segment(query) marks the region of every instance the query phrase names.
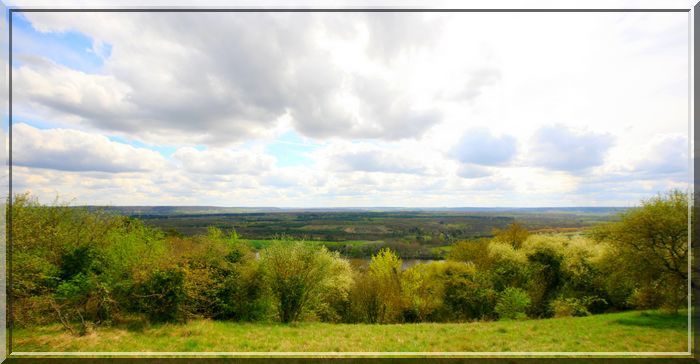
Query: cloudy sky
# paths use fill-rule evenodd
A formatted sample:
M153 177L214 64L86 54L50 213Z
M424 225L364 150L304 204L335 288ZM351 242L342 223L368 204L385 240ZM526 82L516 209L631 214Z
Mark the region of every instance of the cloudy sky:
M13 187L16 192L29 191L45 202L59 196L79 204L265 206L296 207L352 206L628 206L667 189L688 187L688 13L19 13L13 17Z

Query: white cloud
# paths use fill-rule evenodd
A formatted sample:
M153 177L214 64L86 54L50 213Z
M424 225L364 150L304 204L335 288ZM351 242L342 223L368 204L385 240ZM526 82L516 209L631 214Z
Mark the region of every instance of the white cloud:
M554 170L571 171L580 171L603 164L606 153L613 144L612 136L600 133L576 131L561 125L543 127L536 131L532 140L531 153L530 157L534 165Z
M399 155L378 149L366 150L337 155L333 156L333 162L342 170L354 171L375 172L421 174L427 173L427 167L418 162Z
M111 141L106 136L85 133L80 131L63 129L54 129L42 130L23 123L13 124L13 165L68 171L132 172L137 171L152 171L165 167L166 161L160 154L151 150Z
M687 120L687 15L678 13L372 13L182 14L160 13L26 13L36 28L45 32L78 31L95 40L92 48L111 47L111 52L99 70L72 69L49 61L51 53L17 55L20 61L13 71L15 116L52 129L39 132L51 153L26 143L25 167L18 166L18 188L71 193L89 203L125 193L133 202L241 205L315 206L342 205L412 205L417 206L611 204L637 201L640 196L679 185L685 177ZM176 150L168 159L151 151L97 138L99 134L122 137ZM292 131L312 147L267 148L267 143ZM81 142L70 148L60 143L67 137L52 134L59 125ZM103 151L88 159L87 148Z
M468 130L451 150L450 155L461 162L488 166L501 165L508 163L515 155L517 151L516 139L509 135L504 135L494 136L488 129L482 128Z
M492 171L487 168L477 165L467 164L463 164L459 166L457 173L460 177L469 179L473 178L477 178L486 177L492 175Z
M252 151L242 150L235 151L222 149L208 150L201 151L191 147L183 147L175 151L172 156L174 160L178 161L186 171L194 173L219 175L230 174L260 174L270 169L275 159L262 153L256 153Z
M147 138L154 128L174 140L220 145L262 135L283 115L290 114L298 131L319 138L331 136L394 139L417 137L440 120L441 114L433 107L418 105L402 69L394 69L396 57L401 57L406 49L430 46L439 28L419 14L413 15L356 14L352 16L328 14L216 13L178 14L174 13L90 15L82 14L63 15L46 13L26 15L39 30L47 32L75 29L93 37L96 42L110 44L113 51L103 67L108 76L86 74L43 64L27 64L17 82L18 88L32 89L19 100L80 119L82 123L111 132L129 133L132 137ZM362 62L372 65L348 71L339 57L348 49L354 49ZM109 88L109 101L94 105L82 102L94 84L98 94ZM405 34L396 30L412 28L424 22L426 28ZM393 31L386 31L386 20L391 21ZM107 81L117 83L119 87L105 87ZM70 95L62 91L71 84Z
M685 178L689 168L688 161L688 137L681 134L663 134L656 136L649 141L645 158L637 161L635 168L636 170L651 176L670 175L680 175Z

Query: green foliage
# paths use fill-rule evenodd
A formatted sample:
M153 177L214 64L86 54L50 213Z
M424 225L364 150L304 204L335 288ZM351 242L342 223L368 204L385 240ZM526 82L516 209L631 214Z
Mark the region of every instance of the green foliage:
M68 252L61 257L60 271L59 276L62 280L68 280L79 274L88 274L94 271L98 273L102 266L98 260L97 254L93 248L89 246L80 246Z
M356 274L353 285L350 292L350 314L345 321L350 322L378 323L380 319L380 315L382 311L382 303L380 295L380 289L379 280L372 275L365 273Z
M238 241L238 237L234 239L229 237L228 243L230 251L223 258L230 268L222 280L222 285L216 292L216 296L214 300L218 306L212 309L214 318L221 319L228 319L242 321L249 321L266 320L269 316L272 308L265 274L254 254L248 246Z
M643 290L653 287L664 287L663 298L659 300L664 306L675 312L686 303L688 264L688 195L680 190L674 190L665 194L643 201L640 207L631 209L621 214L619 221L598 226L592 234L597 240L608 242L616 255L623 257L619 261L621 265L616 268L638 282L637 289ZM655 300L644 299L649 304Z
M453 245L447 257L448 260L470 263L471 262L481 269L487 269L490 267L489 250L490 241L486 239L482 239L480 240L459 242Z
M444 304L444 294L445 288L444 273L448 265L461 264L453 262L433 262L425 264L418 264L404 271L401 278L402 288L402 292L405 298L404 321L411 322L415 322L436 321L439 317Z
M349 289L348 278L343 275L349 275L349 265L340 261L339 255L328 252L325 248L318 249L305 245L303 241L294 242L286 241L281 241L276 244L265 249L260 254L261 264L265 272L270 289L277 306L278 317L281 322L287 323L299 320L306 313L312 313L328 302L324 301L329 297L329 291L337 289L344 292Z
M533 317L551 317L553 313L550 308L550 302L558 293L558 291L562 284L562 273L561 269L563 257L551 248L545 247L539 248L527 255L530 272L529 290L532 301L529 314Z
M368 269L368 273L376 283L377 295L380 303L377 318L379 323L399 322L403 311L403 302L401 282L402 268L402 261L394 252L388 249L382 249L380 252L372 257Z
M473 264L467 263L447 265L443 273L445 282L444 293L444 297L445 309L449 312L450 318L462 321L465 320L473 320L492 317L497 293L492 287L492 283L486 273L479 272Z
M589 234L531 234L517 223L496 232L495 238L460 242L451 246L446 261L419 264L402 270L401 250L417 242L306 242L283 237L272 243L240 239L235 230L226 233L212 226L202 235L190 237L166 234L135 219L55 203L50 206L41 205L27 195L16 196L12 208L14 242L12 296L17 327L59 321L66 330L84 335L95 325L108 324L123 317L142 316L156 322L206 318L243 321L305 321L386 323L488 320L520 318L525 311L531 317L580 316L612 310L665 307L675 312L686 300L687 249L683 243L687 237L687 203L684 195L676 191L644 202L642 206L624 213L618 222L601 225ZM355 269L337 253L346 248L375 252L367 266ZM422 242L430 240L428 230L418 227L408 229ZM328 251L327 244L337 251Z
M508 287L526 287L530 281L530 271L525 253L521 250L517 250L509 244L493 241L488 247L488 258L490 262L488 269L481 269L488 274L495 290L501 291Z
M518 288L509 287L499 294L495 308L496 313L500 319L519 319L525 317L525 312L531 301L526 292Z
M552 307L552 311L554 312L554 317L581 316L587 316L591 314L586 307L578 299L574 298L559 298L561 299L556 299L551 303Z
M108 318L115 309L108 284L103 277L105 266L103 258L106 247L104 243L105 236L120 223L119 218L100 212L90 212L84 209L74 208L56 202L51 206L43 206L28 195L16 195L8 213L12 214L13 272L12 291L13 307L16 319L15 324L21 326L43 321L42 315L50 314L72 331L69 321L80 320L80 333L84 333L91 321L100 322Z
M520 248L530 235L529 231L520 224L516 222L510 224L507 228L503 229L497 229L497 228L493 230L494 240L503 243L511 245L512 247L516 249Z
M182 319L182 304L185 299L184 280L184 272L179 269L173 268L171 269L154 271L144 282L141 282L134 287L134 296L137 300L137 306L140 312L144 313L151 321L158 322L176 321Z

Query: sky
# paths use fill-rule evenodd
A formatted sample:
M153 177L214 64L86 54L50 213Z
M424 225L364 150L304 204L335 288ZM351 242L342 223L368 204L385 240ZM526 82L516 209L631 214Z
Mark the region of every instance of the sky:
M322 207L396 206L415 207L466 207L628 206L671 188L688 189L689 174L688 55L688 13L54 13L14 13L13 24L13 192L29 192L43 202L60 199L89 205L180 205Z

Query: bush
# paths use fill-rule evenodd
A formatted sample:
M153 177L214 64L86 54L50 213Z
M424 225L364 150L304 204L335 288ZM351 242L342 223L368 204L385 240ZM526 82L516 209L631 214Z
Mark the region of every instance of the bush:
M573 316L578 317L587 316L591 314L586 307L576 298L560 298L555 300L551 303L552 307L552 311L554 312L554 317L568 317Z
M158 322L177 321L182 319L182 304L185 298L184 285L184 272L176 268L154 271L146 281L136 285L134 294L133 295L136 299L139 312L146 314L149 320L153 322Z
M531 302L529 297L526 292L518 288L509 287L500 293L494 310L500 319L519 319L525 317L525 312Z
M119 219L106 213L79 208L75 208L56 202L50 206L41 205L27 194L14 196L12 208L5 211L12 216L12 261L13 277L11 289L13 311L18 312L15 324L21 326L44 322L46 312L59 312L69 320L90 320L86 311L86 305L90 296L89 291L98 286L92 283L99 281L103 286L109 283L100 276L105 265L101 259L105 236L119 224ZM61 292L55 292L61 286Z
M406 306L403 312L403 321L408 322L435 321L440 314L439 312L444 304L444 295L445 285L444 272L447 265L464 264L453 262L430 262L432 263L418 264L413 266L402 273L401 281L402 285L402 292Z
M222 287L217 293L216 301L221 305L215 312L214 318L221 319L231 319L241 321L262 321L268 319L273 305L270 300L270 294L266 280L266 276L254 254L249 247L238 242L234 231L234 237L231 241L229 253L225 255L225 260L233 267L223 280Z
M489 244L488 249L490 264L489 268L483 271L487 272L495 290L501 291L508 287L525 287L529 281L529 273L527 267L527 260L525 254L520 250L515 249L511 245L494 241Z
M379 301L378 322L382 323L397 322L401 320L404 307L401 284L402 270L402 261L394 252L388 249L382 249L380 252L372 257L368 269L368 273L375 282Z
M261 264L264 270L270 289L271 294L277 306L277 312L280 322L287 323L299 320L303 314L312 313L326 305L330 290L335 288L336 284L340 285L341 290L349 289L350 277L343 277L339 275L349 275L349 265L340 261L338 254L332 254L324 247L319 249L306 244L302 241L291 241L287 240L277 242L261 252Z
M381 306L379 282L375 277L365 272L356 275L350 294L350 316L346 321L353 322L378 323L380 318Z
M660 307L664 300L664 299L659 288L657 284L652 284L637 288L633 291L629 298L628 303L632 306L638 309L651 309Z
M448 265L444 272L445 285L444 292L445 309L449 312L450 319L463 320L472 320L488 318L492 318L497 295L487 274L478 271L473 264L461 263Z
M532 300L532 304L529 308L529 315L533 317L551 317L553 314L550 303L558 293L563 283L562 274L562 263L563 259L562 255L550 247L546 246L536 248L527 255L528 263L528 268L530 272L530 281L528 289Z
M85 334L92 325L116 321L121 313L143 313L152 321L174 321L194 316L221 319L261 321L276 317L283 322L310 320L381 323L520 318L524 311L533 317L580 316L617 309L664 307L675 313L687 303L686 261L687 207L685 195L677 191L645 202L621 216L621 220L594 229L595 242L583 236L533 234L516 225L498 232L495 238L454 244L447 261L416 265L403 272L400 255L380 244L346 245L349 252L380 250L374 254L366 271L354 272L347 260L314 244L282 239L260 253L259 261L235 232L227 236L218 228L209 228L206 235L186 238L175 234L168 236L136 219L57 204L44 207L26 195L16 196L12 207L13 265L11 295L16 326L59 322L71 332ZM402 250L417 242L386 243ZM415 231L416 236L426 236L426 232Z
M251 260L236 267L225 279L223 283L223 287L218 293L218 301L222 303L214 318L218 319L228 319L240 321L263 321L267 319L272 309L264 274L260 269L256 261Z
M576 298L572 297L566 298L558 298L552 301L551 305L555 317L566 317L571 316L578 317L587 316L591 314L590 310L591 306L594 306L598 304L608 304L605 300L601 298L592 296L587 296L582 298Z

